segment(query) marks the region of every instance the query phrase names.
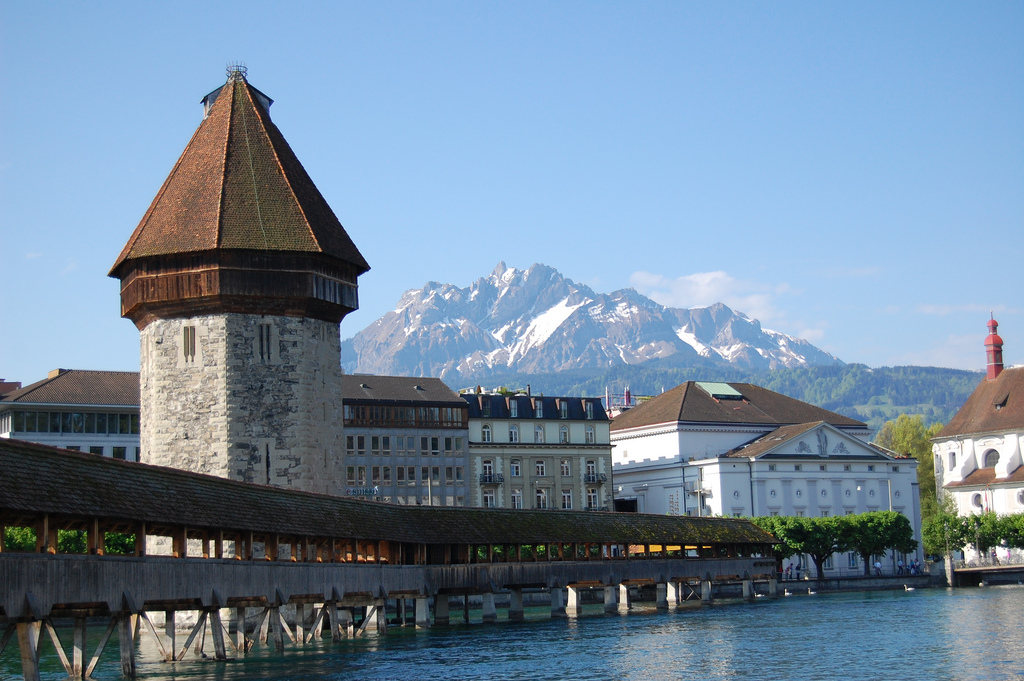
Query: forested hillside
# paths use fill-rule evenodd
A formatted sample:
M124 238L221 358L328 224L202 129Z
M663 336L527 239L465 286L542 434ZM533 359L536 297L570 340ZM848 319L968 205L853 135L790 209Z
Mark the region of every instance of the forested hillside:
M501 385L511 388L523 388L530 383L533 393L603 396L607 387L614 395L620 395L628 385L633 395L656 395L687 380L749 382L866 422L874 429L902 413L920 414L926 423L946 423L965 401L983 377L981 372L915 366L871 368L858 364L835 366L817 366L769 371L746 371L709 365L704 367L674 367L660 362L649 362L639 366L620 366L601 372L565 371L553 374L518 375L499 377L490 388ZM451 386L456 389L469 386Z

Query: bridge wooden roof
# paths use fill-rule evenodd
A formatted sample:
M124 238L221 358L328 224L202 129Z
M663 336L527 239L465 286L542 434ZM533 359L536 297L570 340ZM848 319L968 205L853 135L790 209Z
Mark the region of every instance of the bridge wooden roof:
M745 519L701 518L622 513L449 508L400 506L273 488L138 463L122 461L6 438L0 441L0 516L51 515L149 524L183 526L198 530L224 530L312 537L395 541L422 544L529 544L571 542L638 544L769 544L774 539Z

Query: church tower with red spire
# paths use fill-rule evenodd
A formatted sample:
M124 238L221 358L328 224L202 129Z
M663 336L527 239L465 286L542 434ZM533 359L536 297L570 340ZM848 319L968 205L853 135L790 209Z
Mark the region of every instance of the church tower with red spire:
M997 333L998 323L990 314L990 320L987 324L989 333L985 340L986 353L987 357L987 380L993 380L997 378L1003 370L1003 364L1002 351L1003 341Z
M143 461L249 482L336 494L343 485L342 420L335 414L341 405L340 321L358 306L357 277L370 268L268 115L272 100L247 82L245 67L230 67L227 82L202 99L205 117L109 272L121 282L121 314L135 323L141 335L141 440Z

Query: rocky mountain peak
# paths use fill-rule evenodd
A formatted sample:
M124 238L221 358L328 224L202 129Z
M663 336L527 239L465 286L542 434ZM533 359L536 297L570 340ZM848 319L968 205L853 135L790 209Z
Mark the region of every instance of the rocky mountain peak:
M552 267L537 263L524 270L499 262L491 273L465 288L434 281L405 293L391 311L343 343L343 365L347 371L403 375L434 375L454 382L481 380L493 374L554 372L570 369L601 368L670 358L683 364L704 360L753 368L842 363L804 340L762 329L758 321L719 303L704 308L682 309L664 307L630 288L602 295L565 277Z

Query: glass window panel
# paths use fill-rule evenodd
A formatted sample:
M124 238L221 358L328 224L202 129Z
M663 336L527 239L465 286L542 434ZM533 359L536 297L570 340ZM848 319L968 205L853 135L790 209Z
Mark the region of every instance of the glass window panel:
M24 432L24 424L25 420L24 416L24 412L18 411L13 411L12 428L13 432Z
M36 423L37 419L36 412L24 412L24 428L25 432L36 432Z
M62 413L62 425L61 432L65 433L69 433L73 432L73 413Z
M91 434L95 433L96 423L96 414L92 413L87 413L84 415L85 419L85 432Z
M49 412L49 432L53 433L57 433L61 432L61 412Z
M131 434L139 434L140 430L140 418L139 414L131 414L130 418L131 420Z
M84 413L72 413L72 432L77 433L84 433Z

